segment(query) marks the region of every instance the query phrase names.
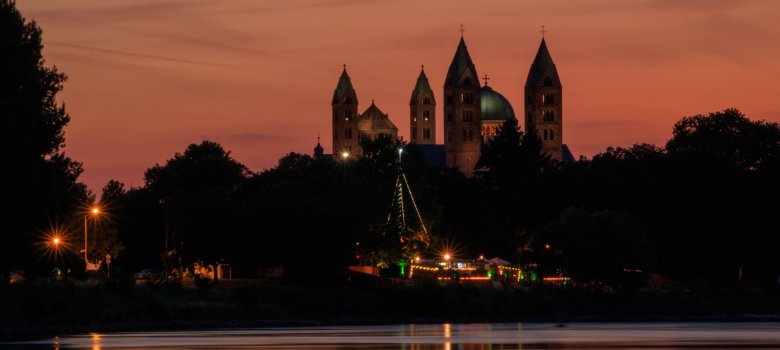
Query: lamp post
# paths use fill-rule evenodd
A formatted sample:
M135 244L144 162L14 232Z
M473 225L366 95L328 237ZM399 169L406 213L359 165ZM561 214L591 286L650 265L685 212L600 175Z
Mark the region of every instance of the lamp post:
M90 213L94 216L96 216L100 213L100 209L97 207L93 207L84 217L84 253L85 267L85 271L89 271L88 248L88 229L87 220Z
M55 236L51 241L52 250L53 250L54 259L55 277L60 274L59 273L57 260L59 253L59 248L62 241L58 236Z

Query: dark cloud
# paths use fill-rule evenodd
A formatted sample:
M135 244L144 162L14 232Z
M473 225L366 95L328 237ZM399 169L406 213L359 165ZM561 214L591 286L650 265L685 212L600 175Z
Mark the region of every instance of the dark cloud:
M266 133L247 132L245 133L240 133L229 135L228 138L229 140L237 142L248 142L252 143L259 142L264 142L277 140L282 138L284 138L278 135Z
M155 55L139 53L93 47L88 46L51 41L47 41L46 45L58 46L82 50L87 50L95 52L99 52L117 55L130 56L128 57L140 58L180 63L200 65L225 68L234 68L230 66L208 62L185 59Z
M656 124L663 124L663 123L644 120L579 120L575 121L567 121L565 126L568 126L580 129L593 128L612 128L617 127L622 128L643 127Z

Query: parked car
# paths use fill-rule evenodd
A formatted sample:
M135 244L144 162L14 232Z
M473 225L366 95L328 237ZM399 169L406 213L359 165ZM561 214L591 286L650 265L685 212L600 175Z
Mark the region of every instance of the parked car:
M135 280L138 281L155 281L159 280L163 277L163 273L161 271L154 269L145 269L140 272L134 274Z

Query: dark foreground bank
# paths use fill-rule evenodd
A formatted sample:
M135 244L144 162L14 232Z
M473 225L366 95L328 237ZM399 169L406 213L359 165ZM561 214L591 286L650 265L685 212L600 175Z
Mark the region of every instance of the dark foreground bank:
M299 283L275 281L252 281L222 285L207 291L184 287L168 286L135 286L131 283L110 282L93 285L79 285L70 283L14 285L0 289L0 338L24 338L73 333L123 331L243 327L308 326L338 324L427 323L438 322L490 322L543 321L547 322L594 321L698 321L780 320L780 290L743 288L615 291L543 287L512 289L465 286L435 286L369 288L339 283Z

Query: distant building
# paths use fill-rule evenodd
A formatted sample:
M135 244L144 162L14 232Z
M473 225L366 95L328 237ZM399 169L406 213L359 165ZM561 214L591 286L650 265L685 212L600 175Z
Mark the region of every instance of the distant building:
M553 160L563 161L563 127L562 122L563 118L562 107L562 85L555 65L548 50L544 38L529 71L525 87L525 127L534 126L543 144L543 151L549 154Z
M423 68L420 72L410 98L410 126L409 141L419 147L431 165L443 165L456 168L468 176L473 175L480 158L482 147L508 119L517 120L514 109L507 99L488 85L486 75L484 85L480 86L478 73L462 36L448 70L443 89L443 116L444 139L442 144L436 143L437 118L435 97ZM556 68L543 38L529 71L525 86L524 106L525 110L525 129L534 128L543 144L543 151L554 160L567 163L575 161L563 139L562 84ZM374 102L362 114L358 114L358 98L345 66L339 79L332 99L333 153L361 154L359 139L363 137L375 138L382 133L397 139L398 130L387 114L382 112Z
M374 139L381 134L385 134L393 138L398 138L398 129L389 118L387 114L382 112L375 104L373 99L371 105L362 114L358 114L358 100L345 66L334 93L332 101L333 147L333 153L361 154L359 141L362 136Z

